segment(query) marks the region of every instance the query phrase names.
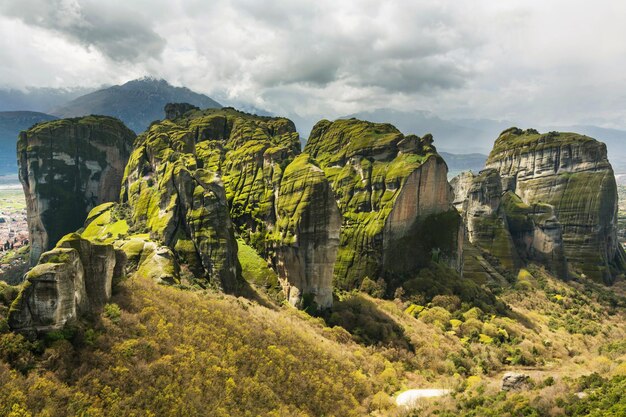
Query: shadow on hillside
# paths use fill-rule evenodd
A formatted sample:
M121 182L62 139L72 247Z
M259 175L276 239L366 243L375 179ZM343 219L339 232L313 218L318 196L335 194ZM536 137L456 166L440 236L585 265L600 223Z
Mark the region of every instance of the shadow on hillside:
M535 323L523 314L520 313L512 310L509 310L506 315L506 316L519 323L523 326L530 330L537 332L537 327Z
M276 304L270 300L268 295L261 290L256 288L255 286L244 280L243 279L238 289L234 295L243 297L251 301L255 302L264 307L269 309L276 310L278 309Z
M329 311L325 312L322 316L328 326L338 326L342 327L350 333L355 339L358 342L365 345L380 345L414 351L414 348L404 333L403 328L399 325L387 314L379 309L376 304L360 295L354 294L342 300L336 300L333 306Z

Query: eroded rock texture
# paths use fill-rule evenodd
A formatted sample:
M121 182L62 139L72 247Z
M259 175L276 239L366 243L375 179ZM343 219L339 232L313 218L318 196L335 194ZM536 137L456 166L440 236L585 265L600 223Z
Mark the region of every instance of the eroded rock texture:
M40 262L25 275L26 279L17 299L13 302L9 314L8 322L12 329L26 334L32 337L54 330L59 330L67 323L82 317L101 313L103 307L110 298L113 282L123 270L124 257L117 255L112 245L95 243L84 239L79 234L71 234L64 237L54 249L41 255Z
M222 180L196 151L196 142L204 132L187 125L188 120L181 120L182 125L165 120L152 126L147 132L139 136L125 172L121 196L122 203L129 205L133 222L145 225L153 240L161 242L175 252L179 260L187 265L196 278L229 292L236 290L240 276L240 267L237 258L237 247Z
M562 238L565 255L572 269L597 281L612 282L616 273L624 270L624 253L616 238L617 212L617 193L613 170L608 160L605 145L591 138L573 133L551 132L543 135L532 129L524 131L513 127L503 132L498 138L486 163L487 167L496 169L502 178L503 190L515 193L524 205L535 207L535 215L546 238L533 249L547 253L550 247L558 244L558 230L562 230Z
M31 265L36 264L42 252L51 249L62 236L79 228L92 208L101 203L117 200L125 166L128 159L135 135L117 119L101 116L89 116L81 118L59 120L39 124L21 134L17 144L20 181L26 194L28 223L31 240Z
M329 184L323 172L311 159L308 154L301 154L285 170L278 194L276 208L277 218L276 231L272 238L276 242L277 268L287 298L291 304L300 307L308 307L313 301L318 308L329 308L332 304L332 281L338 246L342 219Z
M351 119L332 122L325 120L318 122L312 130L305 151L317 160L330 183L343 218L338 255L334 272L337 286L346 289L357 288L365 277L385 276L392 280L413 272L420 267L425 266L434 258L445 261L456 268L460 268L460 218L451 205L453 197L452 191L447 181L447 167L432 145L432 136L427 135L422 138L413 135L405 136L390 124L378 124Z
M530 205L526 204L516 195L510 191L502 192L502 179L496 169L485 169L477 175L465 173L453 179L457 193L455 200L462 203L461 209L466 229L466 248L464 260L464 275L479 282L485 281L483 274L500 281L504 279L503 274L514 275L518 269L530 261L542 263L555 274L563 278L567 278L567 268L563 244L561 226L553 211L552 207L546 204L537 203ZM464 182L468 185L463 187L458 185Z

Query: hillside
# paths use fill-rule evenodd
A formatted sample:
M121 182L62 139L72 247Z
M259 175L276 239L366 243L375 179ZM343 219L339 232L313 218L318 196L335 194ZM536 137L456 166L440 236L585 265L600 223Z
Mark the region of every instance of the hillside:
M566 284L551 277L541 269L533 267L520 274L513 285L499 289L498 302L506 308L500 312L489 304L479 308L452 295L431 296L439 291L434 288L408 301L375 299L364 293L346 293L324 320L288 307L256 302L212 292L160 286L139 275L122 282L101 316L94 322L50 334L44 341L33 344L3 328L0 340L0 415L84 415L116 416L149 411L155 415L263 415L336 416L367 415L390 416L431 415L436 410L444 416L584 416L589 409L625 410L624 387L626 351L623 290L613 293L587 281ZM393 404L393 395L411 388L444 388L452 390L452 396L419 402L414 415ZM530 375L529 384L521 391L500 392L501 374L513 370ZM1 300L13 297L10 288L2 287ZM611 392L611 401L598 402L599 396ZM576 393L583 392L588 396L580 400Z
M53 192L56 206L70 208L76 219L86 217L83 227L54 224L61 239L50 243L21 286L0 285L0 413L16 415L184 415L417 416L581 416L597 409L620 415L625 405L626 313L623 249L616 247L617 189L603 143L581 135L509 128L497 138L485 170L457 178L454 189L462 202L461 216L453 207L459 200L447 180L448 168L430 136L405 135L391 124L355 120L318 121L302 154L294 124L287 118L254 116L231 108L201 110L187 103L167 104L166 117L135 139L129 157L127 130L115 119L91 116L39 124L20 135L20 167L33 173L20 176L25 185L39 191L67 182L75 168L86 183L110 175L122 184L120 193L74 181L74 192ZM49 197L28 193L29 221L44 226L55 217L45 214ZM442 397L418 400L410 409L396 403L414 389L441 390ZM88 212L71 209L81 198L102 203ZM597 234L581 245L582 226ZM588 183L603 186L577 187L581 171ZM556 205L545 195L557 189ZM32 229L33 243L44 231ZM122 181L118 171L128 158Z
M18 138L19 132L25 130L38 123L56 119L56 117L43 113L27 111L8 111L4 112L0 112L0 175L17 174L17 168L16 145Z
M113 86L89 93L79 97L51 111L55 115L62 118L83 116L93 114L111 116L120 119L130 128L137 133L146 130L150 123L163 118L163 108L167 103L176 102L186 102L202 108L218 108L223 106L207 96L196 93L184 87L174 87L165 81L151 78L144 78L130 81L122 85Z

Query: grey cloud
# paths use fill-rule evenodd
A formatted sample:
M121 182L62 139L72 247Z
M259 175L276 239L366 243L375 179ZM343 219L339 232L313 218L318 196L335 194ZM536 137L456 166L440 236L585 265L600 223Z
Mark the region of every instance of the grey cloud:
M56 32L73 41L88 47L93 47L114 61L140 62L152 57L158 57L164 49L165 41L147 24L150 20L121 4L112 4L113 2L66 0L23 0L12 2L0 2L0 12L6 16L19 19L27 24Z
M223 39L222 48L236 50L230 58L237 61L238 70L247 74L248 79L259 88L270 88L294 84L322 88L337 82L346 82L353 86L377 87L391 93L402 91L410 92L461 87L472 74L472 60L467 58L482 42L475 29L465 22L455 13L447 13L438 2L424 2L421 7L406 6L405 2L381 2L333 3L322 0L317 4L297 2L233 0L229 12L238 19L238 25L227 29L231 39ZM214 55L216 46L212 44L205 50L199 45L198 50L201 55ZM219 45L219 33L208 37ZM237 42L230 43L237 33L241 36ZM240 52L243 47L254 53ZM213 14L206 13L209 22ZM197 7L193 13L202 13ZM208 21L206 27L212 27Z

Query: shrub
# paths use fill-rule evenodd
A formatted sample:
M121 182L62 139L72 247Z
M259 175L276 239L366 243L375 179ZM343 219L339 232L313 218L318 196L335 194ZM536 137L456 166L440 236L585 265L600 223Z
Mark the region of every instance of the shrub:
M451 313L445 309L441 307L431 307L433 308L426 309L419 313L419 319L429 324L433 324L445 330L450 324L452 317Z
M452 313L458 310L461 306L461 301L459 297L455 295L438 295L433 298L431 302L433 306L441 307L447 310Z
M362 282L360 288L361 291L366 293L373 297L377 298L381 298L385 295L386 287L386 282L382 279L378 279L376 282L368 277L365 277Z
M119 323L121 316L121 310L119 306L117 304L113 303L109 303L104 306L104 316L108 318L114 323Z

